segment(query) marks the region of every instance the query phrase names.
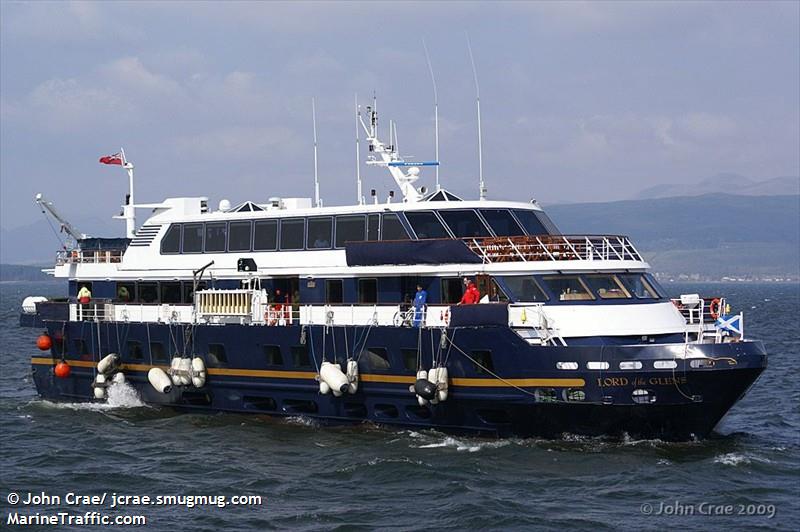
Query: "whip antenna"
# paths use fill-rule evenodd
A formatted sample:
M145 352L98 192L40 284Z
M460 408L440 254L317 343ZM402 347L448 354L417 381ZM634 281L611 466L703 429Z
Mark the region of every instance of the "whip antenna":
M359 130L360 110L358 103L358 97L355 93L355 112L356 144L355 148L356 160L357 195L358 205L364 205L364 198L362 194L362 183L360 171L360 134Z
M311 104L312 102L312 116L313 138L314 166L315 199L315 207L321 207L320 196L320 192L318 174L318 166L317 143L316 117L315 110L315 100L312 96Z
M438 94L436 82L430 58L425 40L423 38L422 42L425 53L427 64L431 78L434 96L434 111L435 133L435 160L439 162L439 135L438 112ZM436 165L435 169L436 191L440 190L439 165Z
M474 59L470 42L469 36L467 33L467 43L473 74L476 91L477 117L478 133L478 149L479 171L479 200L486 200L486 188L483 175L482 152L481 116L480 103L480 96L478 80Z

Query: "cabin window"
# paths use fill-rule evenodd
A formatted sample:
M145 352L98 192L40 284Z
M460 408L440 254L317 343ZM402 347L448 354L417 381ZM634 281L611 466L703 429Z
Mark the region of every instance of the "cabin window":
M180 253L181 235L181 224L172 224L167 231L161 241L161 254Z
M126 303L131 302L134 300L136 292L136 284L133 282L116 282L116 300L119 302Z
M418 358L418 353L417 349L406 348L401 350L401 354L403 362L403 368L409 372L416 372L418 366L417 362Z
M588 284L601 299L623 299L632 297L616 276L612 275L589 275L584 277Z
M182 302L192 304L194 303L194 286L193 281L183 282L183 297ZM198 282L197 289L198 291L206 289L206 281L202 281Z
M593 300L594 297L580 278L576 276L548 276L541 278L543 282L556 297L561 301L589 300Z
M337 248L343 248L346 242L359 242L365 240L365 224L366 220L364 216L358 215L353 216L336 216L336 239L335 244Z
M192 224L183 224L183 244L182 249L183 253L198 253L202 252L203 246L203 235L204 229L202 223L194 223Z
M131 360L135 360L139 361L144 359L144 355L141 343L137 341L127 341L127 349L128 355Z
M168 360L167 354L164 348L164 344L160 342L150 342L149 345L150 350L150 354L152 361L159 361L164 362Z
M418 211L416 212L406 212L406 218L415 232L418 239L449 238L449 235L440 221L432 211Z
M541 302L549 299L533 277L529 276L512 276L503 278L504 283L512 293L515 301L524 302Z
M364 359L366 359L369 368L373 370L386 370L390 369L390 364L387 351L385 348L370 347L361 354Z
M491 352L490 350L473 350L471 353L473 368L476 373L484 375L490 375L494 370L493 362Z
M182 299L181 282L163 282L159 284L161 293L160 302L163 303L176 304L181 303Z
M469 210L441 210L437 212L448 226L452 233L458 238L481 237L486 237L491 236L490 231L480 219L475 211Z
M227 227L227 223L223 222L216 223L205 223L205 252L224 252L226 248Z
M526 231L528 235L545 235L550 233L541 222L537 216L537 212L530 210L516 210L513 212Z
M223 365L228 363L225 346L222 344L213 343L208 345L208 354L207 358L210 366L216 366Z
M380 214L370 214L367 218L368 222L367 226L367 240L372 241L379 241L379 232Z
M311 367L311 363L307 346L291 346L291 351L293 367L298 368L306 368Z
M495 235L500 236L523 236L525 232L507 209L480 209L480 213L490 226Z
M658 299L659 297L657 293L644 277L640 274L619 274L618 276L631 293L636 297L642 299Z
M281 250L303 250L305 219L285 219L280 221L281 234L280 237L280 246Z
M275 250L277 247L277 230L278 224L277 220L265 220L254 222L254 244L253 249L256 251L266 251Z
M463 282L461 278L446 278L441 280L441 303L446 304L452 304L460 302L463 295Z
M325 281L325 302L328 304L339 304L343 302L343 281L340 279L329 279Z
M251 237L252 229L251 222L247 221L242 221L240 222L231 222L229 225L229 235L228 250L233 252L238 251L249 251L251 248Z
M308 218L307 241L307 249L331 249L333 226L331 217L322 217L320 218Z
M142 282L138 284L138 302L143 303L157 303L159 294L158 293L158 283L154 282Z
M362 304L373 304L378 302L378 298L377 279L373 278L369 279L358 279L358 302Z
M393 213L382 214L382 222L381 239L382 241L405 240L409 239L408 233L400 221L398 215Z
M283 366L283 361L280 347L276 345L263 345L262 348L264 355L265 364L268 366Z

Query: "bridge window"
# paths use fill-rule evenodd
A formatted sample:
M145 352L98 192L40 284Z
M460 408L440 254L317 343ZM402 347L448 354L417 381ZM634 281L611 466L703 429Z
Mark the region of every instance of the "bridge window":
M549 234L549 232L539 219L536 212L531 210L516 210L513 212L526 231L528 235L544 235Z
M469 210L441 210L437 212L448 226L453 234L458 238L479 237L484 237L491 236L490 231L480 219L475 211Z
M163 343L159 342L150 342L149 345L150 350L150 354L152 361L159 361L164 362L168 360L168 359Z
M262 348L264 354L265 362L267 366L279 366L283 365L283 361L280 347L276 345L263 345Z
M474 371L479 374L488 375L495 370L494 369L491 351L487 350L474 350L471 352L471 356L473 363Z
M618 276L631 293L636 297L642 299L658 299L659 295L644 276L640 274L619 274Z
M181 224L172 224L167 231L161 241L161 254L180 253L181 235Z
M254 250L259 251L264 251L275 250L277 247L277 220L264 220L254 222Z
M379 241L379 232L380 214L370 214L367 218L368 222L367 235L367 240L372 241Z
M371 347L361 353L366 360L369 368L373 370L386 370L390 369L390 364L387 351L385 348L379 348Z
M205 252L224 252L226 248L227 227L227 223L223 222L217 223L205 223Z
M328 304L339 304L343 302L343 281L340 279L327 279L325 282L325 302Z
M154 282L142 282L138 284L138 301L141 303L157 303L159 294L158 293L158 283Z
M280 221L281 234L280 239L280 246L281 250L303 250L305 222L301 217L297 219L284 219Z
M590 293L588 289L578 276L547 276L542 278L543 282L556 297L562 301L587 300L593 300L594 296Z
M161 295L160 302L165 303L174 304L181 303L181 282L160 282Z
M480 209L480 213L490 226L496 236L523 236L525 232L507 209Z
M229 225L229 235L228 250L233 252L238 251L249 251L251 248L251 241L252 227L250 221L242 221L238 222L231 222Z
M400 240L407 240L409 237L405 228L400 221L398 215L393 213L388 213L382 215L382 223L381 240L385 241Z
M204 229L202 223L193 223L191 224L183 224L183 245L182 249L183 253L198 253L202 252L203 246L203 235Z
M503 278L504 283L512 293L515 302L543 302L549 299L533 277L531 276L510 276Z
M463 286L463 282L461 278L446 278L441 280L441 303L446 304L451 304L458 303L462 298L464 289Z
M223 365L228 363L225 346L222 344L215 343L208 345L208 354L207 358L209 365L214 366L218 366Z
M358 302L362 304L373 304L378 302L378 298L377 279L373 278L368 279L358 279Z
M361 215L355 215L351 216L336 216L336 237L335 244L337 248L343 248L346 242L359 242L365 240L365 226L366 218ZM377 241L377 230L375 239Z
M333 226L331 217L321 217L319 218L308 218L307 243L307 249L331 249Z
M613 275L589 275L584 277L587 283L601 299L631 298L630 294L617 277Z
M449 238L449 235L443 225L432 211L418 211L416 212L406 212L406 218L414 230L418 239Z

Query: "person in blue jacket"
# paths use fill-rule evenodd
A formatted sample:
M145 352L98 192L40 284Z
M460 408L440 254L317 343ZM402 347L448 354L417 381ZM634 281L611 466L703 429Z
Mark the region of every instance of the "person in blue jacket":
M427 300L427 291L424 290L422 286L418 284L416 288L417 290L413 303L414 309L414 315L413 326L419 328L424 318L424 312Z

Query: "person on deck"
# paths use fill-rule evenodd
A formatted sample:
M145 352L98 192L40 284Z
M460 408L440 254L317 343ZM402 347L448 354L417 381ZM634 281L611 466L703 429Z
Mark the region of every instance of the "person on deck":
M416 288L417 290L413 303L414 309L414 314L413 327L419 327L424 319L424 313L427 300L427 291L424 290L422 286L418 284Z
M480 293L477 288L474 282L468 278L464 277L464 283L466 288L461 300L458 304L477 304L480 299Z
M89 318L88 314L89 310L89 305L91 298L91 292L87 285L82 285L77 294L77 298L80 305L80 314L79 319L83 319L85 315L87 320Z

